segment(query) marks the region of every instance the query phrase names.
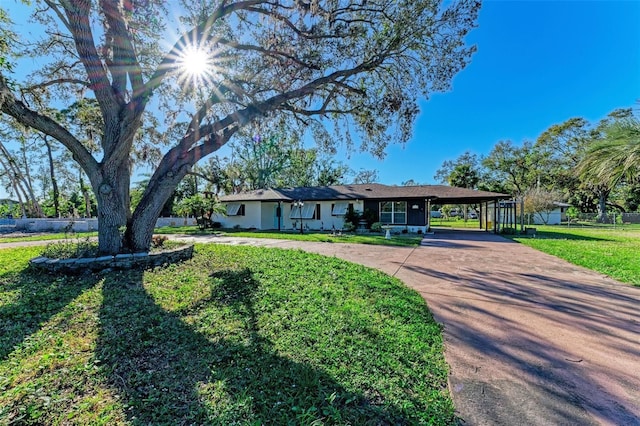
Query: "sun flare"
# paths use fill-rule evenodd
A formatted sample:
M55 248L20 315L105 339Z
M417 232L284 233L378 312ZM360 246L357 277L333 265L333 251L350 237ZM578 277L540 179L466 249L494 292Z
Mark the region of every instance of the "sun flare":
M220 67L221 57L221 53L220 49L208 43L195 40L187 40L182 42L174 48L172 67L172 73L178 88L186 95L191 96L197 94L199 96L210 90L214 90L220 81L224 80L225 76L225 70Z
M202 49L195 47L190 47L185 50L183 54L179 59L180 68L182 69L184 73L189 75L192 77L201 77L208 73L211 67L211 60L208 54Z

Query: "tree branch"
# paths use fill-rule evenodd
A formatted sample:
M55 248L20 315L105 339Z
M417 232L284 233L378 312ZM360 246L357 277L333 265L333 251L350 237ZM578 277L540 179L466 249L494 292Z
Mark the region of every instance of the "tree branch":
M186 32L176 41L171 49L164 57L156 69L152 76L146 83L141 97L146 100L149 99L152 93L162 82L166 75L172 71L175 67L175 59L180 56L182 48L189 45L195 41L199 41L204 38L208 38L211 29L217 20L234 12L241 10L247 9L251 6L270 2L262 0L247 0L233 3L229 5L224 1L221 4L208 18L198 25Z
M54 3L50 0L44 0L44 3L51 9L52 9L57 16L63 24L67 29L71 30L71 28L69 22L64 15L60 10L58 7L58 4ZM64 1L60 1L60 3L65 9L69 7L69 5L66 1L62 0Z
M15 118L22 124L33 128L57 140L70 150L78 162L87 173L90 178L95 176L98 170L98 164L89 151L69 132L55 121L49 117L38 113L29 109L20 101L15 98L6 84L4 77L0 73L0 110L9 115Z
M57 84L76 84L88 87L91 85L89 83L83 80L71 78L61 78L41 83L29 86L20 91L27 92Z
M328 84L335 83L338 78L342 80L353 75L372 70L382 62L382 58L377 58L350 69L336 71L326 76L321 77L297 89L284 93L276 95L264 101L250 105L241 110L235 111L224 118L212 124L201 125L197 130L189 129L187 134L182 139L177 146L169 152L176 158L188 156L188 152L196 148L188 149L200 140L205 140L202 146L206 146L209 140L218 140L218 132L225 131L238 128L251 121L259 116L283 106L288 101L313 94L318 88ZM167 158L168 154L162 159L163 163ZM199 147L203 152L208 149ZM282 109L291 110L287 106Z
M273 18L283 23L290 29L298 36L308 40L337 39L345 37L345 34L338 33L332 34L314 34L308 31L304 31L299 28L290 20L284 16L276 12L257 7L248 7L247 10Z
M87 0L69 0L69 5L65 7L67 14L69 25L69 29L72 34L79 55L84 65L91 83L90 87L96 94L97 99L106 122L117 119L117 114L119 103L112 89L105 69L101 61L95 46L93 34L91 28L89 15L91 8L91 3Z
M288 59L297 64L310 69L315 70L320 70L320 67L317 65L306 63L303 61L292 55L282 51L270 49L266 49L262 47L253 45L245 44L240 43L235 41L231 41L223 39L219 39L218 42L220 43L238 50L252 51L264 54L264 55L274 57L282 57Z
M126 87L127 75L131 81L133 97L135 97L144 90L144 83L142 77L142 70L138 61L135 49L119 3L108 0L101 0L100 5L103 10L108 27L106 32L106 36L113 52L113 60L109 67L112 74L117 95L121 96L125 93Z
M186 174L201 178L211 183L216 184L217 182L209 177L201 173L192 171L190 171Z
M296 108L287 104L285 104L282 109L289 111L295 114L303 115L309 117L319 115L323 115L335 113L338 114L348 114L356 112L357 108L350 109L346 110L338 109L329 109L324 107L319 109L313 110L304 109Z

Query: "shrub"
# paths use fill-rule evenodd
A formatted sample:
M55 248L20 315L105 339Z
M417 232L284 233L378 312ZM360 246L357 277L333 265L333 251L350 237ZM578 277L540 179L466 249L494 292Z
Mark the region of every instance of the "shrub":
M614 213L615 221L616 224L622 225L623 223L623 217L621 213Z
M90 241L88 238L84 240L65 240L47 244L41 255L53 259L67 259L87 257L93 257L97 255L98 249L98 243Z
M371 229L374 223L378 222L378 214L370 209L365 209L362 215L362 219L366 220L367 224L367 228ZM378 232L380 231L375 231Z
M372 223L370 228L371 232L382 232L382 223L380 222L375 222L373 223Z
M344 222L343 230L346 230L347 223L353 225L354 230L357 226L359 222L361 217L360 213L356 211L352 208L349 208L345 215L344 220L345 224Z
M152 238L151 244L151 248L159 248L163 247L165 243L168 239L168 237L161 235L154 235Z
M222 227L222 223L217 221L213 221L215 222L212 222L212 228L215 229L221 229Z
M352 232L356 229L356 225L350 222L346 222L345 220L345 222L342 229L345 232Z

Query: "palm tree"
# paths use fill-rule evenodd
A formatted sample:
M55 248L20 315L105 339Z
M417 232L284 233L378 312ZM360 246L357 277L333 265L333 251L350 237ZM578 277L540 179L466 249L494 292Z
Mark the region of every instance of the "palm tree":
M640 121L635 118L627 118L623 120L618 120L606 126L603 131L603 138L594 143L587 151L583 159L578 166L577 170L579 175L584 178L606 184L613 187L622 180L631 180L640 177Z

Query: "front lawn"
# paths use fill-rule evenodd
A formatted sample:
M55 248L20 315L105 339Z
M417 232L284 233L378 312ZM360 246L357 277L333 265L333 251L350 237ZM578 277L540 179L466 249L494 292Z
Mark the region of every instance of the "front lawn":
M371 233L333 235L327 232L308 231L303 234L290 231L249 231L228 229L222 230L202 230L195 226L184 226L180 227L162 227L154 230L154 234L171 235L225 235L241 237L282 239L304 241L364 244L398 246L418 246L422 239L422 235L416 234L394 234L391 239L385 239L384 235ZM41 233L32 236L28 235L17 237L0 237L0 243L9 242L32 241L67 240L71 242L77 242L92 237L97 237L97 231L88 233Z
M332 235L330 232L306 231L302 235L298 232L269 230L259 231L257 230L251 231L228 229L212 231L208 230L204 231L192 226L190 227L169 227L157 228L154 232L158 234L172 234L201 235L212 234L256 238L269 238L304 241L365 244L399 246L415 246L419 245L422 239L422 235L416 234L394 234L391 239L385 239L384 235L372 233Z
M600 272L618 280L640 286L640 234L640 228L632 226L621 227L616 229L592 227L540 226L536 225L537 232L535 237L518 235L506 235L504 236L544 252L561 258L578 265Z
M430 223L432 227L455 228L478 229L480 228L479 219L468 219L465 221L464 219L457 217L452 218L432 218Z
M240 246L198 245L192 261L147 271L107 272L91 276L66 277L41 274L28 270L26 261L38 254L41 248L0 249L0 424L167 424L255 425L268 424L453 424L453 407L446 388L447 374L440 326L435 323L422 298L399 281L377 271L332 258L295 251Z
M48 233L42 232L30 234L26 233L19 236L15 236L11 234L0 235L0 243L31 241L38 241L59 240L63 239L74 240L84 239L93 237L97 237L98 233L96 232L77 232L79 233L71 232L70 233L54 232Z

